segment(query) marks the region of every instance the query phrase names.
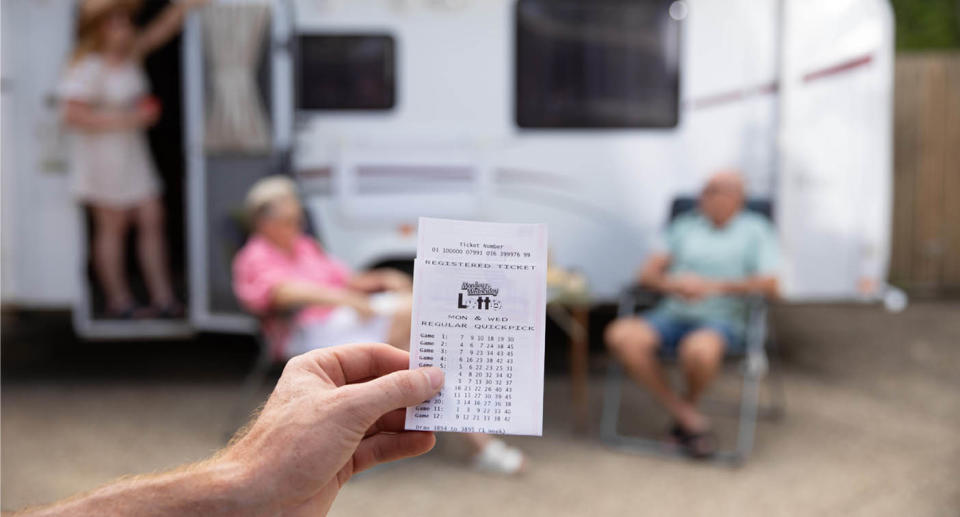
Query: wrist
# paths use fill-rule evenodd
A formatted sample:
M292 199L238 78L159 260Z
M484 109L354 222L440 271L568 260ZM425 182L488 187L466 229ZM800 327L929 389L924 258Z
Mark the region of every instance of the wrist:
M206 482L208 492L213 499L221 501L220 507L224 509L226 515L251 516L271 514L271 502L267 496L268 492L267 485L260 480L255 468L245 462L237 460L224 456L204 463L199 466L201 476Z

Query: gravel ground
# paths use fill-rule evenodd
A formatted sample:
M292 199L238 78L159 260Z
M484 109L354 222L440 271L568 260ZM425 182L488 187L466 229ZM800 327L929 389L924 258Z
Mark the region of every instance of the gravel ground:
M583 435L571 431L568 380L561 374L549 376L546 389L544 438L506 438L527 452L530 470L519 478L499 478L465 469L462 449L455 437L444 435L435 451L423 457L377 468L354 479L339 495L332 516L413 516L430 515L485 516L728 515L959 516L960 506L960 304L953 302L916 303L902 314L890 315L873 306L819 305L781 307L774 312L774 324L783 347L787 411L784 420L759 424L755 450L748 463L738 469L621 452L599 442L596 425ZM8 316L4 319L2 407L2 508L6 510L49 501L96 486L120 475L164 469L206 456L222 446L239 398L238 383L249 360L249 343L231 348L244 351L224 355L227 338L211 336L180 344L77 345L57 324L29 325ZM662 433L666 420L638 389L627 387L622 430L646 435ZM604 357L596 354L592 371L591 408L598 422ZM714 400L736 399L736 377L728 372L711 393ZM732 440L732 418L715 415L724 442Z

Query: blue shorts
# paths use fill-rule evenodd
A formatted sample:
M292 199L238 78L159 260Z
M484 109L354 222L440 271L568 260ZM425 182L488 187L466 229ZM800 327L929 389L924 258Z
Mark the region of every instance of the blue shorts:
M697 330L706 329L714 330L723 337L725 346L725 353L733 355L742 354L744 349L744 338L730 323L719 320L706 321L698 320L688 320L669 315L662 311L654 309L641 315L644 320L655 329L661 340L661 353L671 357L676 356L680 342L689 334Z

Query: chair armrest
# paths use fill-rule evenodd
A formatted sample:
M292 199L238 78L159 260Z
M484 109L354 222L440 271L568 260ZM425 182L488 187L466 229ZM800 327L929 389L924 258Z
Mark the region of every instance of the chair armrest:
M640 308L651 308L659 302L663 295L660 293L644 287L637 283L632 283L622 288L619 295L618 317L623 317L632 315Z

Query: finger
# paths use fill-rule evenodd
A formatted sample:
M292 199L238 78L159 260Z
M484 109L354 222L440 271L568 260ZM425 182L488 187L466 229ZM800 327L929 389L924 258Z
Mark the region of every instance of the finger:
M388 412L381 417L366 431L365 436L370 436L382 432L400 432L404 430L406 415L406 409L402 408Z
M353 384L342 389L350 388L351 396L351 402L359 414L365 415L367 422L357 422L363 424L361 429L366 429L386 413L401 408L413 406L431 398L439 391L443 383L443 371L435 367L429 367L413 370L407 370L397 371L361 384Z
M401 433L391 434L377 434L362 440L355 452L353 458L354 473L360 472L379 464L404 458L416 456L426 453L434 447L436 440L434 433L421 431L406 431Z
M297 364L309 368L320 367L337 386L380 376L408 368L409 358L408 352L383 343L356 343L336 346L314 350L295 358Z

